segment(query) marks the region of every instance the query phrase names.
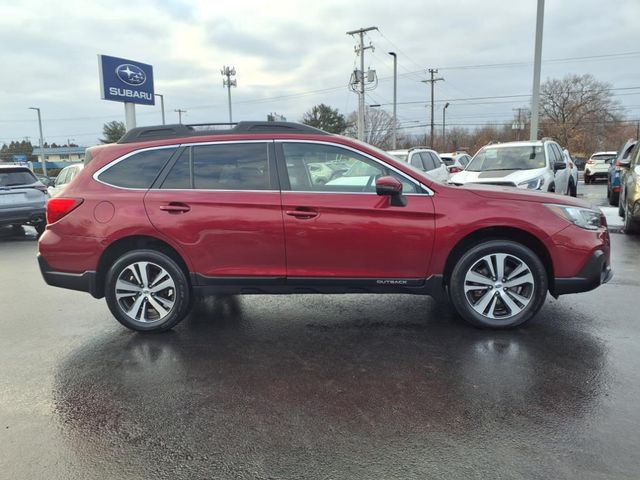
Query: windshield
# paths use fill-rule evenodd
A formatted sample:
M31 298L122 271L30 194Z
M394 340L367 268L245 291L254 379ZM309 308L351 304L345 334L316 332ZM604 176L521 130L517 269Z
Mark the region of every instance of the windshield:
M503 147L486 147L480 150L469 163L466 170L479 172L484 171L511 170L525 170L542 168L546 166L544 151L542 145L521 145L523 146Z

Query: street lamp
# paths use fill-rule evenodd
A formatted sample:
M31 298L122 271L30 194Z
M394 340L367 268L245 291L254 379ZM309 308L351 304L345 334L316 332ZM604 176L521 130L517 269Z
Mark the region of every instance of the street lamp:
M392 141L392 146L394 150L396 149L397 137L397 116L396 112L397 100L397 56L395 52L387 52L393 57L394 63L394 72L393 95L393 118Z
M446 148L446 136L445 113L450 104L449 102L446 102L443 108L443 124L442 122L443 128L442 136L443 138L443 144L442 146L443 152Z
M47 174L46 161L44 153L44 145L42 129L41 113L40 108L36 107L28 107L28 109L36 110L37 112L39 127L39 139L40 153L40 157L42 164L42 168L44 176L48 176Z
M161 94L154 93L155 96L160 97L161 110L162 116L162 125L165 125L165 117L164 100L164 96L165 95Z

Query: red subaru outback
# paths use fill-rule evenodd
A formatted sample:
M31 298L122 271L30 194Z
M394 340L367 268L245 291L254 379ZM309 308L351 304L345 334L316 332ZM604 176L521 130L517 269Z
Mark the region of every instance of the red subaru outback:
M480 185L457 187L436 183L422 172L367 144L295 123L242 122L227 130L181 125L136 128L128 132L118 143L89 149L84 170L59 195L48 201L46 230L40 239L38 260L45 280L50 285L90 292L95 298L104 298L116 319L133 330L158 331L171 329L188 314L194 294L379 293L410 293L449 299L459 314L473 325L496 328L517 326L532 318L541 307L548 291L554 296L591 290L610 279L610 241L605 219L599 210L573 198L514 188Z

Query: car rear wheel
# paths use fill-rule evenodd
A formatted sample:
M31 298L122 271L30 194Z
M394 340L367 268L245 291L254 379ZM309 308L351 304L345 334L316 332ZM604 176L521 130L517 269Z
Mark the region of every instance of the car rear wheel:
M633 217L630 210L628 202L625 207L624 224L623 229L626 234L634 234L638 233L639 229L640 229L637 221Z
M174 260L163 253L153 250L137 250L123 255L113 264L107 273L105 285L105 296L109 308L118 321L128 328L138 331L153 332L165 331L174 327L188 314L191 295L190 287L186 274Z
M463 319L476 326L488 328L508 328L520 325L531 319L543 305L548 286L547 274L543 264L533 251L521 244L507 240L488 240L472 248L459 258L452 271L449 283L449 293L452 304Z

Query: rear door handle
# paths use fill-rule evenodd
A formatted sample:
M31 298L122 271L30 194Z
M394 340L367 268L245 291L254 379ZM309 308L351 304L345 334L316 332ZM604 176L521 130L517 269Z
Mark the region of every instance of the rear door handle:
M165 211L172 214L185 213L190 211L190 206L183 203L176 202L172 202L168 204L159 206L160 210Z
M299 208L301 209L289 210L285 210L285 214L299 219L308 219L313 218L318 216L318 212L313 210Z

